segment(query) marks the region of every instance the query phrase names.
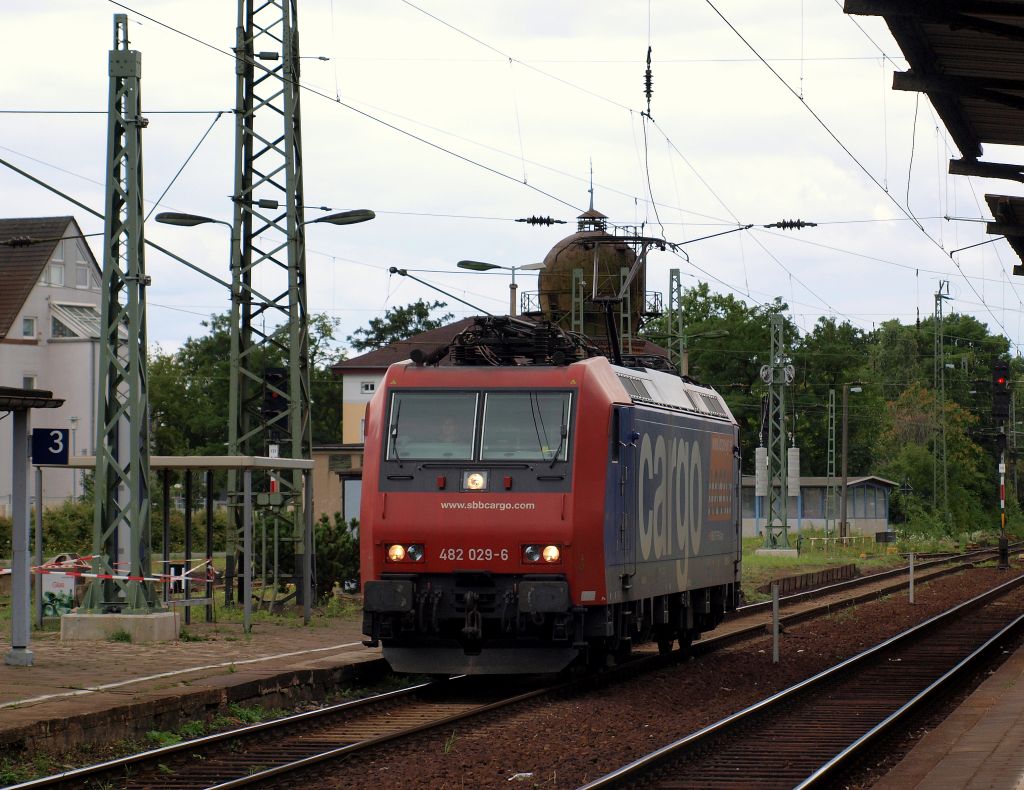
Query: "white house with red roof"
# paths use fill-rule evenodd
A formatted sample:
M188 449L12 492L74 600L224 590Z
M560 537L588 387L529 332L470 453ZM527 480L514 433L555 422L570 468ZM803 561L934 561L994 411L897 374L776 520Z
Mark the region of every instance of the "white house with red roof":
M61 408L38 413L34 427L69 429L72 454L92 455L96 431L98 357L101 316L101 270L73 216L58 217L0 219L0 365L0 386L49 390L66 401ZM44 506L59 504L81 489L81 473L59 470L44 473ZM0 514L9 515L11 501L11 431L0 431Z

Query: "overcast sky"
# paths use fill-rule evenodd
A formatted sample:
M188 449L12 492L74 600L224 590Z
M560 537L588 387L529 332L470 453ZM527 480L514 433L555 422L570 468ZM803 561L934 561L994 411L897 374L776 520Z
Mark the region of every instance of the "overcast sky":
M506 2L299 0L304 93L302 99L306 199L309 206L374 209L376 221L350 227L311 226L307 231L310 310L340 318L342 338L390 306L444 296L387 272L397 265L493 313L507 310L509 280L506 274L460 273L454 263L469 258L512 266L539 261L556 241L575 230L575 217L585 206L592 161L596 206L618 224L644 224L644 232L680 243L749 223L759 227L684 246L691 263L669 253L651 254L647 290L667 290L669 268L681 267L687 287L701 279L750 303L782 298L804 331L826 314L867 329L894 316L907 323L931 313L939 280L951 280L952 310L973 315L1016 344L1021 341L1024 285L1011 285L1009 272L1016 258L1003 240L949 256L950 251L988 239L983 226L985 192L1012 192L1010 184L947 175L947 161L958 154L926 98L890 90L893 70L907 67L881 19L844 16L839 0L622 1ZM130 0L123 5L102 0L7 0L3 7L3 111L86 111L0 113L0 156L96 208L102 207L108 79L113 13L128 13L131 47L142 52L145 185L148 211L209 128L210 132L156 209L186 211L231 220L233 116L234 84L235 1ZM203 317L228 310L228 292L155 252L148 253L149 337L167 351L202 332ZM102 232L101 222L8 170L0 167L0 216L75 215L86 234ZM226 227L172 228L149 222L146 236L226 279L228 234ZM652 124L641 117L647 46L653 47ZM819 227L798 231L765 230L759 226L785 219L813 220ZM537 229L512 220L537 214L566 220L569 224ZM989 148L985 158L1017 162L1019 156ZM518 274L522 290L536 290L536 275ZM452 302L457 315L473 312Z

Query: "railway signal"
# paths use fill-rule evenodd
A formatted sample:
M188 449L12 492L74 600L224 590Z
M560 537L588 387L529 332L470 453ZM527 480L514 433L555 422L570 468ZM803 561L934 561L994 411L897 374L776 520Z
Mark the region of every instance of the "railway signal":
M1011 393L1009 387L1009 366L1007 362L998 359L993 365L992 382L992 415L996 420L1001 421L1008 419Z
M288 372L286 368L276 367L269 367L264 370L264 394L261 412L265 420L269 422L273 421L289 408L288 391ZM278 427L285 429L286 422Z

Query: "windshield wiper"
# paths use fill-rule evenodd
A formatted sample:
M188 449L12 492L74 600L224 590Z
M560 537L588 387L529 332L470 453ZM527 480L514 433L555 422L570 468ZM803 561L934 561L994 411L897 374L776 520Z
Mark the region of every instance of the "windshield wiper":
M562 413L560 425L560 441L552 458L549 468L553 468L558 459L567 437L566 405L563 399L562 408Z
M398 424L400 416L401 406L401 401L398 401L395 413L394 420L391 427L390 434L393 450L395 460L399 463L399 468L404 468L399 453L397 441L398 433Z

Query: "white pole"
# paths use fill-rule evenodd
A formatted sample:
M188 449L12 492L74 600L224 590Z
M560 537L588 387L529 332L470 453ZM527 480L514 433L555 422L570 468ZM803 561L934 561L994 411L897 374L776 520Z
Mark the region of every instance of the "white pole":
M30 648L31 623L29 570L30 566L29 538L30 534L28 471L29 467L29 410L14 410L12 419L13 437L12 499L11 648L5 655L5 663L14 666L32 666L33 654Z
M914 553L910 551L909 558L909 603L914 605Z
M249 467L243 471L243 566L242 594L244 598L243 609L243 629L246 634L251 632L252 601L252 538L253 518L252 495L252 471Z
M780 632L779 621L779 583L776 581L771 584L772 604L772 622L773 644L773 664L779 664L779 636Z
M35 467L35 475L36 506L35 521L35 562L36 566L42 565L43 542L42 507L43 498L42 469L39 465ZM34 589L35 604L34 605L36 626L41 629L43 622L42 584L42 574L35 574Z

